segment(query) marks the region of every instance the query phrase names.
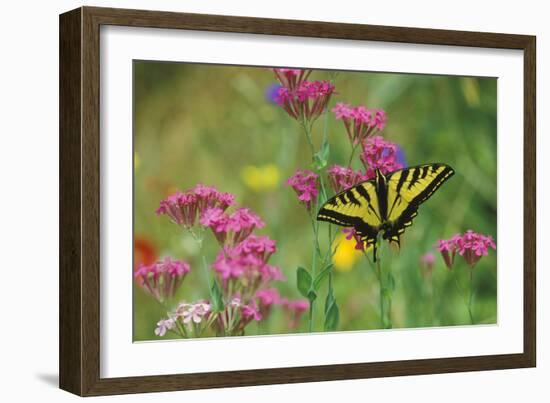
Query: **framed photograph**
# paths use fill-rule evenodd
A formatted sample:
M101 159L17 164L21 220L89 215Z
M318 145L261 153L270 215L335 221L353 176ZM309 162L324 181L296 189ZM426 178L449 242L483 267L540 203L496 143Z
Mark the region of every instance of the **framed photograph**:
M535 199L535 36L82 7L60 15L60 388L82 396L502 369L535 366Z

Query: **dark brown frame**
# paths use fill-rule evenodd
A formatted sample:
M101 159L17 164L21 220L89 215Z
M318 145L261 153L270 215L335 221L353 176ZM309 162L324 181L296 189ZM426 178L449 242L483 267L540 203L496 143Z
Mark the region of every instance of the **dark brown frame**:
M536 74L536 40L534 36L320 22L286 20L86 7L82 7L60 15L60 303L60 388L82 396L303 382L516 368L536 366L536 290L535 286L536 264L535 168ZM100 174L99 167L99 102L100 81L99 37L101 25L111 25L326 38L513 49L524 50L524 351L520 354L513 354L301 367L119 378L100 378L99 263L100 232L99 227Z

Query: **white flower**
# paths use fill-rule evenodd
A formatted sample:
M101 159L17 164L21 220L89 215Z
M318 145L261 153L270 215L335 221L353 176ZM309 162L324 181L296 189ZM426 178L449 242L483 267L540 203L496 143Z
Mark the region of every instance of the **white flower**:
M159 320L161 321L157 322L157 327L154 332L157 336L162 337L166 334L167 330L169 330L173 328L175 324L175 320L172 318L168 318L170 319Z
M207 315L210 311L210 304L203 302L199 302L194 304L182 303L178 306L177 315L182 317L183 323L188 324L192 321L197 324L201 322L203 317Z

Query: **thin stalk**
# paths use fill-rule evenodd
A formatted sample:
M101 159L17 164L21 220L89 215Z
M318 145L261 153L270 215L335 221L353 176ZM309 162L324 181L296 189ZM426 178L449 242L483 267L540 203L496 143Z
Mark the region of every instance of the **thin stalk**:
M469 268L470 272L469 275L470 279L469 284L469 291L468 306L467 304L469 316L471 323L471 324L475 324L472 307L473 301L473 269Z
M352 145L352 151L349 158L348 163L348 168L351 168L352 161L356 151L359 144L359 143Z
M454 281L454 283L460 296L468 311L469 318L471 324L474 324L474 321L471 307L472 301L472 297L473 293L472 290L473 288L471 282L472 284L472 273L470 273L470 284L469 295L467 299L466 297L463 288L461 287L455 274L453 272L452 276Z
M312 161L313 161L315 153L315 148L311 135L311 128L308 124L307 122L302 121L301 124L303 128L306 135L306 137L311 153Z
M314 324L314 309L315 301L313 300L314 301L310 301L309 310L309 330L310 334L313 330ZM312 274L312 279L315 279L316 275L316 250L314 246L312 256L312 265L311 270Z

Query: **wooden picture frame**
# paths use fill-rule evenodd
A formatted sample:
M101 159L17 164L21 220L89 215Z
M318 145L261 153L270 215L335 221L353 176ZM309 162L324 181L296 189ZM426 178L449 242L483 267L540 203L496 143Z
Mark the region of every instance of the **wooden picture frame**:
M101 395L319 381L531 367L536 364L536 290L535 286L536 226L535 208L536 198L535 126L536 100L536 41L534 36L365 25L192 14L151 11L83 7L60 15L60 337L60 388L82 396ZM300 367L116 378L100 378L99 258L100 230L99 112L100 108L100 28L107 25L309 37L523 50L524 54L524 247L523 288L524 304L523 353L496 355Z

